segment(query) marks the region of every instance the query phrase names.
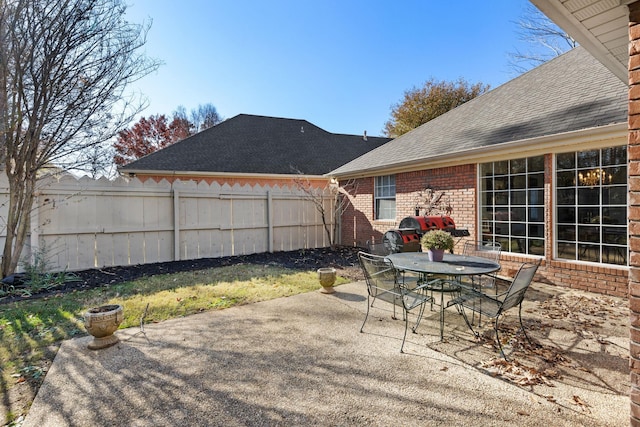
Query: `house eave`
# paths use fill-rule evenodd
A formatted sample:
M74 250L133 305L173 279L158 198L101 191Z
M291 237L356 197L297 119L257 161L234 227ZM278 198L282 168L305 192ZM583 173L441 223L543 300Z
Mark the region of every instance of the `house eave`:
M568 6L559 0L530 0L536 7L586 49L615 75L622 81L626 83L628 80L627 64L616 57L612 51L612 46L608 46L594 34L593 29L588 27L586 23L581 21L567 8ZM621 8L625 8L625 14L627 13L628 5L634 0L619 0L618 2L604 6L611 10Z
M284 180L289 180L298 178L328 180L327 176L320 175L290 174L272 174L250 173L213 172L187 171L161 170L137 169L119 169L118 172L124 176L144 176L165 177L180 178L182 177L191 179L196 177L199 178L224 178L261 179Z
M597 127L563 133L502 143L484 147L454 152L413 161L388 165L331 175L339 179L353 179L379 175L396 174L420 170L441 168L473 163L482 163L518 157L527 157L549 153L555 153L584 150L599 147L606 145L605 141L612 141L611 145L625 144L627 136L627 122ZM621 140L615 143L611 140Z

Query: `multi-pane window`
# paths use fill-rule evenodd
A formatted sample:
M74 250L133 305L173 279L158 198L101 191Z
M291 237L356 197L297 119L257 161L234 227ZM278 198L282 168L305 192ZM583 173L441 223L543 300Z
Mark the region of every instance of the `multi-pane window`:
M627 164L626 145L602 149L556 154L556 256L563 259L578 260L623 265L627 264Z
M396 194L395 179L395 175L387 175L385 176L379 176L375 177L375 187L374 191L375 197L375 219L387 220L395 220L396 214L396 202L395 198Z
M480 165L482 240L501 243L502 251L509 252L544 256L544 238L545 234L544 211L544 156L533 157L493 162Z

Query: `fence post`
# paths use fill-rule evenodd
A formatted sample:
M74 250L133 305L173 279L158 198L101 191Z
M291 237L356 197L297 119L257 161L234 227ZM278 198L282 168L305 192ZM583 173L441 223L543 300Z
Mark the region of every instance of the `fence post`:
M174 222L173 226L174 230L174 261L179 261L181 257L180 256L180 213L179 204L180 206L179 190L174 188L172 192L173 194L173 218Z
M269 253L273 253L274 242L273 229L273 203L272 194L270 190L267 193L267 212L268 234L268 249Z

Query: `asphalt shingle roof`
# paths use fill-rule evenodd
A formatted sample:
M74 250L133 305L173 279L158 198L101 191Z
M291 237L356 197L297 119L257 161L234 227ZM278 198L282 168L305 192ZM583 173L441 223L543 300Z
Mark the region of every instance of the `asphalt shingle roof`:
M433 157L467 151L472 149L612 124L627 122L627 86L595 59L583 47L578 47L458 107L331 172L335 175L344 175L397 166L407 163L427 161Z
M389 141L389 138L367 137L366 142L362 136L330 133L304 120L260 116L244 114L240 114L217 125L133 162L121 168L122 172L133 171L219 172L230 173L285 174L294 174L298 171L308 175L322 175Z

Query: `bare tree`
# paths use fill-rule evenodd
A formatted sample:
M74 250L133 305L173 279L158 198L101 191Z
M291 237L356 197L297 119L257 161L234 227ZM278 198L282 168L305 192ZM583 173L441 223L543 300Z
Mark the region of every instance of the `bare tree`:
M191 109L191 123L193 124L196 133L204 130L216 125L222 121L222 120L213 104L209 103L203 105L199 105L196 109Z
M304 193L305 200L312 202L317 211L320 215L326 235L331 247L334 248L337 244L337 238L339 237L338 228L340 224L340 218L352 202L357 192L356 180L348 180L341 185L336 181L332 179L330 182L323 186L316 185L299 172L299 177L294 179L295 186Z
M512 69L519 74L529 70L579 45L571 36L559 27L538 9L531 4L527 4L525 10L521 19L517 22L518 28L517 32L519 40L533 47L525 51L516 50L509 53L510 59L509 64Z
M81 151L77 156L79 161L83 166L79 171L84 172L93 179L97 179L101 177L105 177L110 179L117 177L117 168L113 161L114 151L112 144L98 144Z
M92 158L77 154L112 138L141 110L143 103L134 97L124 96L127 85L156 69L159 63L146 57L139 49L145 44L149 24L135 25L124 20L126 7L123 0L2 0L0 4L0 150L9 184L10 199L6 221L6 236L0 272L4 277L14 272L18 264L28 230L28 221L38 183L39 171L47 165L54 164L66 169L79 167L81 162Z

